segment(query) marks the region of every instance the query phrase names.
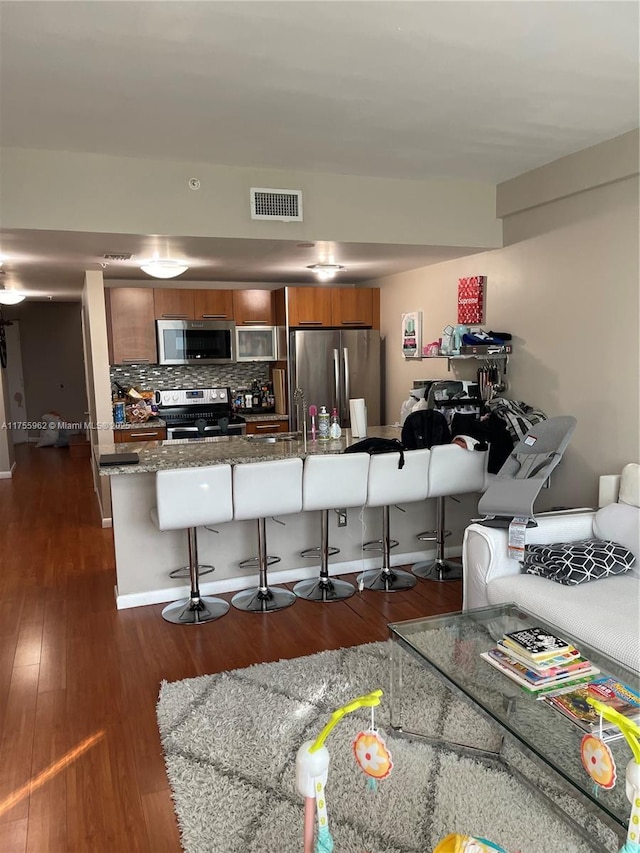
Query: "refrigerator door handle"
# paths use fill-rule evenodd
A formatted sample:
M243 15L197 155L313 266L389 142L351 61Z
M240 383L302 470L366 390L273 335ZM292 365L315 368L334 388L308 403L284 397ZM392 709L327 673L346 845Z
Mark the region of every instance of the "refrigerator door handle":
M349 351L347 347L343 347L344 373L344 397L342 418L344 419L348 417L349 413L348 411L350 395L350 374L349 355Z
M340 412L341 406L340 383L340 373L339 352L337 348L333 350L334 369L335 391L335 403L336 407Z

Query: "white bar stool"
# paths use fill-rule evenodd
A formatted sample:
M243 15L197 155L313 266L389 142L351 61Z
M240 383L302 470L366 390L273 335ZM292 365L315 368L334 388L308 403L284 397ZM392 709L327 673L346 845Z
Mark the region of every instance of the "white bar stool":
M432 446L428 474L428 498L436 497L436 530L418 534L417 538L422 541L436 541L436 560L419 562L413 565L412 572L419 577L429 580L438 581L456 580L462 578L462 566L448 562L445 557L445 538L451 534L445 528L445 498L459 494L485 491L486 471L488 451L471 451L454 444Z
M219 618L229 610L229 604L222 599L200 596L198 573L197 526L231 521L233 516L231 465L218 465L165 471L158 471L156 475L156 494L157 506L150 512L160 531L186 529L188 539L190 582L190 598L180 600L166 606L162 612L163 619L176 624L199 624Z
M318 578L301 581L294 586L293 591L299 597L307 600L326 602L342 600L355 594L355 586L339 579L329 579L328 557L339 553L339 549L329 546L328 521L329 510L339 508L362 507L366 504L369 456L366 452L343 455L310 455L304 461L302 491L302 511L321 511L321 545L301 551L301 557L320 557L320 573Z
M254 612L273 612L292 605L296 599L294 593L285 589L268 587L267 566L280 561L280 557L267 557L266 517L300 512L302 505L302 473L303 463L300 458L237 464L233 471L233 492L234 520L257 519L258 556L241 562L241 566L257 566L259 570L259 587L238 592L231 600L232 605L240 610Z
M367 571L358 576L358 582L363 584L365 588L378 591L392 592L413 587L417 582L414 575L404 571L390 569L390 550L393 545L389 531L389 510L391 504L424 500L427 494L427 475L430 451L426 449L404 451L404 468L398 469L399 457L397 453L378 454L370 456L368 483L367 506L383 506L383 525L382 538L379 542L382 550L382 570Z

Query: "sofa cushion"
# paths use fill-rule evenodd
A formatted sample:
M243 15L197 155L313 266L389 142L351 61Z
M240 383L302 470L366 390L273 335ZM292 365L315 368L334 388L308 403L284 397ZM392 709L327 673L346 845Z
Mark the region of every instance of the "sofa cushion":
M619 502L637 507L640 507L640 464L636 463L630 463L625 465L621 473L619 494L618 499Z
M621 576L612 577L572 587L563 586L543 578L525 574L496 578L487 585L487 597L492 605L512 602L584 642L602 651L636 671L640 670L640 581L629 573Z
M623 546L611 541L590 538L581 541L548 545L532 544L526 546L523 562L526 573L543 577L561 584L572 586L627 572L636 561L635 555Z
M640 509L629 504L613 503L599 509L594 517L593 528L594 535L602 539L615 541L631 551L636 556L636 563L632 570L636 577L640 577Z

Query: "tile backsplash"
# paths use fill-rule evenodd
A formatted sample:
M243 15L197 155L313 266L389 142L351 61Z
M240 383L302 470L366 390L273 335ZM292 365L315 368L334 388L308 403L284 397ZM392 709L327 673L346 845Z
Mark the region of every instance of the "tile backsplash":
M116 381L124 386L137 386L144 390L168 390L181 388L228 387L234 389L250 387L254 379L261 383L267 381L269 377L268 364L263 362L221 365L185 366L138 365L110 366L110 378L112 383Z

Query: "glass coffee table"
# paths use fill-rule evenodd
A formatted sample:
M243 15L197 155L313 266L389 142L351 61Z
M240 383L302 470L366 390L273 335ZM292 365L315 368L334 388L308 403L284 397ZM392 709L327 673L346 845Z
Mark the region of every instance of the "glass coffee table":
M406 677L406 653L439 676L451 691L501 728L503 749L491 755L514 770L504 747L505 738L521 745L537 766L553 771L553 777L586 807L586 811L598 818L622 840L626 837L630 808L625 792L624 770L632 755L625 738L608 742L617 766L618 780L614 788L608 791L596 786L581 766L580 743L584 732L558 711L527 693L517 684L480 657L481 652L487 652L507 632L538 625L571 642L606 675L612 675L636 691L640 686L640 675L572 636L513 604L497 606L389 624L391 641L391 724L396 731L407 736L434 738L403 727L403 682ZM522 780L535 785L535 781L529 777ZM576 825L577 830L584 834L584 827ZM563 810L562 816L575 823ZM450 744L455 747L465 749L464 745Z

